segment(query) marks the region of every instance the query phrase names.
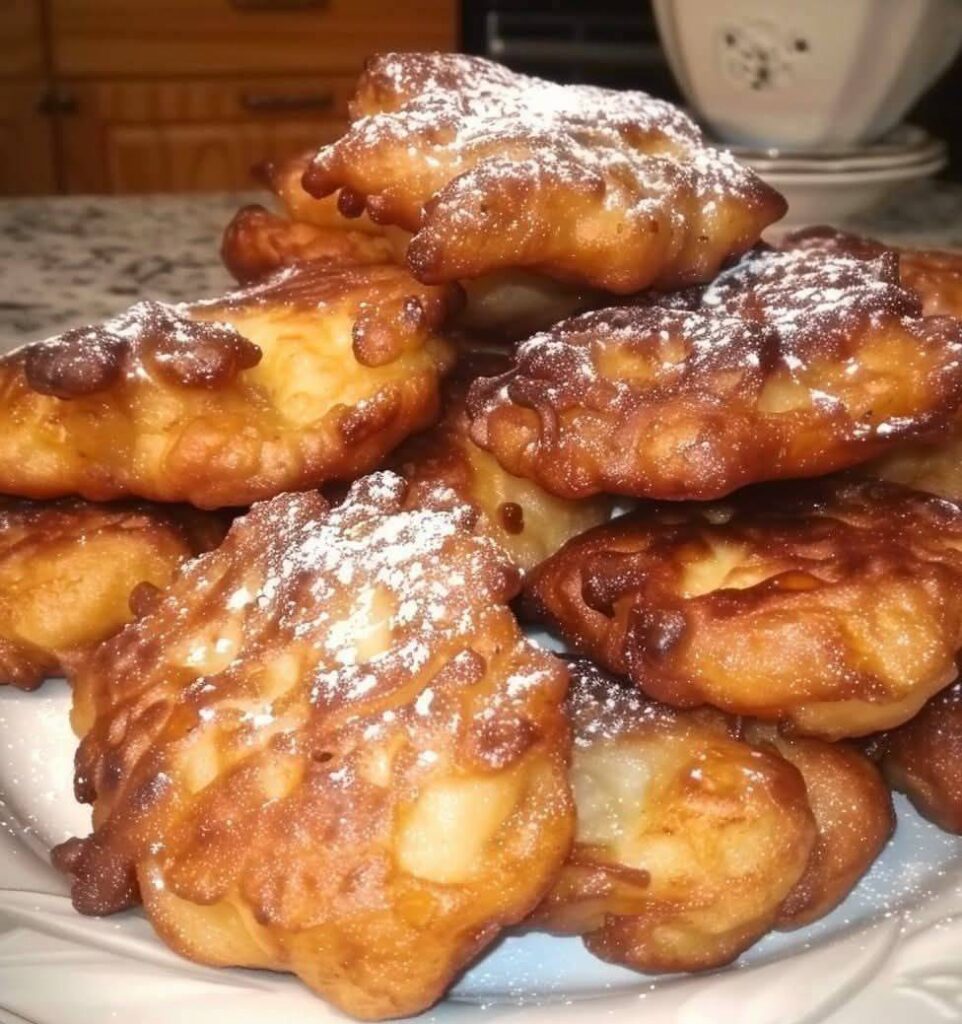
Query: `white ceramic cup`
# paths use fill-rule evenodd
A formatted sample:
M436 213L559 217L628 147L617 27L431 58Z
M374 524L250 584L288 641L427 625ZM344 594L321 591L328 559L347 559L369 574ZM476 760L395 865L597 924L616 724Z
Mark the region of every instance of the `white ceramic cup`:
M654 0L654 8L664 49L679 84L694 112L725 142L805 150L852 145L876 139L902 119L908 109L949 64L962 44L962 0Z

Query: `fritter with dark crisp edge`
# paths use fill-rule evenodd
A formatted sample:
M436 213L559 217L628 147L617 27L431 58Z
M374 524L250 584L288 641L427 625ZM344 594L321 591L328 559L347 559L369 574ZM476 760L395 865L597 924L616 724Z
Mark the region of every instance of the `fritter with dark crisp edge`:
M477 514L446 491L406 509L406 484L394 474L376 474L358 481L340 505L330 509L317 493L282 495L236 521L221 548L192 562L137 620L74 672L74 726L84 736L77 758L78 796L94 802L94 834L58 847L54 860L73 875L73 903L86 914L116 911L140 899L157 932L177 951L203 963L289 970L345 1012L368 1020L413 1014L436 1002L455 975L507 926L525 917L547 891L570 848L574 824L567 774L570 738L562 708L568 672L560 661L524 639L506 603L518 589L518 574L493 542L472 532Z
M962 644L962 508L955 503L888 484L828 481L757 489L718 504L662 504L643 507L572 540L527 577L526 611L556 628L577 649L613 671L628 675L650 696L682 708L709 703L728 712L784 721L800 732L833 739L863 735L902 724L957 676L955 657Z
M453 363L453 350L436 331L457 298L456 290L421 285L399 267L388 265L338 267L317 261L292 267L260 283L218 299L177 306L144 301L104 325L75 329L47 341L30 344L0 358L0 491L38 499L75 493L96 501L131 496L210 507L242 505L288 490L314 487L332 479L352 479L371 468L409 434L428 426L438 414L440 377Z
M904 440L947 426L962 405L962 324L950 318L922 318L917 298L898 285L897 257L889 252L873 260L815 250L752 253L708 287L650 299L658 304L595 311L565 322L519 345L513 370L472 387L469 402L473 439L512 473L530 478L562 497L582 497L601 492L669 499L711 499L756 481L820 475L867 460Z
M866 464L860 471L869 476L888 480L962 501L962 419L957 415L953 421L925 438L900 444L879 459ZM931 251L897 248L901 285L918 294L925 315L947 315L962 319L962 252ZM822 249L874 258L886 250L886 246L874 240L843 233L829 227L814 227L788 235L781 244L786 248Z
M219 517L185 508L130 504L99 505L72 499L42 503L0 497L0 683L32 690L48 677L62 673L62 661L118 632L131 617L130 594L140 583L165 586L183 561L218 544L227 526Z
M509 363L508 357L489 352L463 355L454 373L443 384L444 411L441 421L427 431L408 439L392 457L391 464L412 483L411 496L415 502L421 494L430 495L440 483L452 489L462 500L482 511L481 526L510 556L515 563L526 572L559 549L567 540L608 519L613 505L606 497L574 501L553 496L531 481L508 474L492 456L475 445L469 436L465 400L469 382L482 372L495 372Z
M748 744L733 733L733 722L716 711L679 711L651 702L585 661L575 661L567 705L575 739L571 770L578 817L575 846L557 882L528 925L562 934L581 934L588 949L603 959L647 972L704 970L725 965L776 925L782 905L804 876L819 838L801 773L767 744Z
M898 255L900 279L903 286L917 294L926 315L945 315L962 318L962 252L912 249L890 245L871 239L843 232L829 226L815 226L789 234L780 243L780 247L786 249L811 249L844 253L870 259L875 258L887 251L895 251Z
M952 422L923 439L898 445L881 458L865 465L862 471L867 475L896 482L962 501L962 419L957 415ZM897 249L901 284L917 294L927 315L946 315L962 319L962 253L903 249ZM885 246L873 240L845 234L828 227L816 227L790 235L781 243L788 248L808 248L859 254L870 259L885 251Z
M388 238L398 244L402 254L409 239L409 233L386 225L376 224L364 215L347 217L339 211L336 195L317 199L304 190L302 182L303 175L313 159L313 152L307 152L298 156L262 166L264 182L277 199L287 217L294 223L306 223L323 229L348 230Z
M295 160L273 168L268 179L285 208L289 218L279 217L258 206L243 207L226 228L222 243L222 258L230 273L244 284L286 266L312 259L336 260L343 263L402 262L411 235L399 229L375 225L365 218L348 219L339 214L332 200L312 200L297 184L306 160ZM465 300L451 325L500 343L516 341L586 309L609 304L611 297L591 289L575 287L531 271L512 269L461 282Z
M250 205L242 208L234 215L224 232L221 248L221 257L229 272L242 284L257 281L284 267L313 260L321 260L343 267L397 262L395 248L388 238L366 232L322 227L305 222L291 221L271 213L262 206Z
M932 699L914 719L880 739L883 772L892 786L907 795L919 812L948 832L962 834L962 685L956 684Z
M779 909L776 926L784 930L802 927L828 914L844 900L881 853L894 831L896 823L890 793L877 767L857 745L846 742L827 742L818 738L784 735L773 724L741 719L735 727L740 737L755 745L769 746L796 767L804 779L809 804L815 817L817 838L805 871Z
M339 191L339 209L348 216L364 212L374 221L413 231L406 261L420 281L438 282L477 277L497 270L525 268L579 285L625 294L651 286L674 287L711 279L724 262L748 249L787 208L782 197L729 155L709 148L694 122L673 105L642 93L557 84L517 74L484 58L456 54L404 53L375 56L368 61L349 109L353 122L343 137L320 150L303 176L303 187L318 198Z

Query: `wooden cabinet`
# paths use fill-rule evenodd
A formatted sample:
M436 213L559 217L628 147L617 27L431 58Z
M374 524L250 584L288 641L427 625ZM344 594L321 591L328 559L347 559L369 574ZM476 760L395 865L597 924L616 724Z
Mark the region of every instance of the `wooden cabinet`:
M8 83L0 70L0 194L60 190L74 193L169 191L242 188L252 184L251 165L304 151L336 137L346 124L347 104L364 57L377 50L450 49L456 45L458 7L454 0L419 0L402 4L371 0L0 0L0 61L16 52L5 65L17 79Z
M62 150L66 190L73 192L112 192L117 193L247 188L254 184L252 168L261 162L299 153L335 138L346 125L346 105L354 85L354 78L319 78L237 79L166 81L66 81L62 90L76 108L62 120Z
M41 3L36 0L0 0L0 79L29 79L38 80L44 77L47 69Z
M40 4L31 0L0 0L0 194L35 194L54 192L57 187L54 131L50 118L43 113L48 93L47 59Z
M40 79L14 80L0 80L0 195L39 194L55 192L58 186L54 153L54 133L51 120L38 112L46 97L46 83Z
M456 7L449 0L200 0L49 0L55 68L65 76L97 77L115 75L140 77L253 73L282 75L302 72L356 74L365 57L374 50L450 49L455 43Z

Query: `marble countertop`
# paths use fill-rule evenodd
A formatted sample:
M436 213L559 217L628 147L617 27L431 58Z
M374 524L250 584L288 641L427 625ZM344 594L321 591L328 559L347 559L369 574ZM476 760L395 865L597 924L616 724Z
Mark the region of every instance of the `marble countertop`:
M215 296L231 284L218 258L220 234L235 210L246 202L265 201L262 193L181 196L24 198L0 201L0 350L59 332L67 327L100 320L143 298L178 300ZM928 184L910 193L902 193L888 206L847 226L891 242L946 248L962 248L962 185Z

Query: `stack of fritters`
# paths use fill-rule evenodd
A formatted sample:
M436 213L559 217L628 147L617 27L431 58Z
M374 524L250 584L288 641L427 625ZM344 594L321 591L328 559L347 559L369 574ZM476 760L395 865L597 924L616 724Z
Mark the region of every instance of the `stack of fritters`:
M648 972L724 966L764 934L813 922L839 904L880 853L895 826L889 783L945 828L962 830L962 729L955 663L962 645L962 331L958 264L950 254L904 253L823 228L771 248L758 240L786 204L748 170L709 148L685 114L647 95L550 84L473 57L397 53L372 59L362 74L344 137L266 174L281 209L244 207L225 230L222 257L242 287L222 298L177 305L143 302L109 322L28 346L0 360L0 492L25 498L0 519L0 669L24 687L64 665L74 689L78 797L94 805L94 832L55 851L81 913L106 913L139 903L172 947L204 963L290 970L343 1011L372 1020L422 1011L507 926L581 936L595 955ZM115 499L181 502L238 515L222 543L174 572L171 565L221 541L157 507L88 504ZM523 636L516 615L549 629L577 658L555 656ZM67 594L70 615L49 612Z

